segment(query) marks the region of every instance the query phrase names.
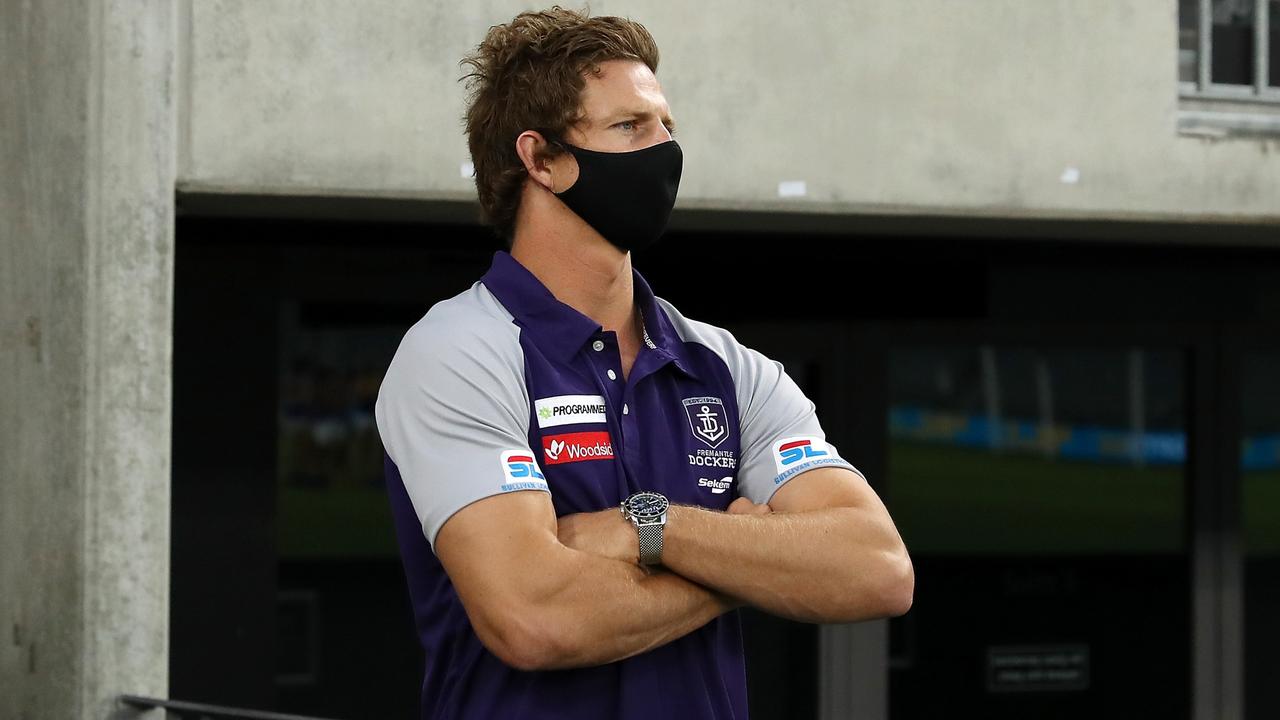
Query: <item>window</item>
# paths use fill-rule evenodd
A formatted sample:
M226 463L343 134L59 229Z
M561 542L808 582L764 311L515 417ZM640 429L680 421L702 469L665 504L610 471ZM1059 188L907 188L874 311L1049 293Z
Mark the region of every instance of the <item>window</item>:
M1179 0L1179 39L1178 70L1182 97L1280 103L1280 0Z

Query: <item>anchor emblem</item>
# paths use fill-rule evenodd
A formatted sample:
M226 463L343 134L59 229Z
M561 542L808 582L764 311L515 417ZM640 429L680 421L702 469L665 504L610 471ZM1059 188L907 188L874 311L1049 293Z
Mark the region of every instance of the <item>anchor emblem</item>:
M713 449L719 446L728 435L729 431L723 401L716 397L695 397L682 400L694 436Z

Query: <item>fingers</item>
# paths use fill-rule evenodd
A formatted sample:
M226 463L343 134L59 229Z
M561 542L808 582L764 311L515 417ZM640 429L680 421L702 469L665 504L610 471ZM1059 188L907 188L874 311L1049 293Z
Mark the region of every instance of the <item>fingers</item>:
M739 497L733 501L727 509L728 514L755 515L762 515L769 514L772 510L768 504L756 504L745 497Z

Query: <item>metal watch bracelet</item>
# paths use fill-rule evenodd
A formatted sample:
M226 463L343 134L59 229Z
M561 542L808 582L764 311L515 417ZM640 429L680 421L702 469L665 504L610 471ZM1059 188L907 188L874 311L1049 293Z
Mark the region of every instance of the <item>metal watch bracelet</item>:
M654 524L637 525L639 541L639 560L641 565L657 565L661 563L663 544L663 524L656 523Z

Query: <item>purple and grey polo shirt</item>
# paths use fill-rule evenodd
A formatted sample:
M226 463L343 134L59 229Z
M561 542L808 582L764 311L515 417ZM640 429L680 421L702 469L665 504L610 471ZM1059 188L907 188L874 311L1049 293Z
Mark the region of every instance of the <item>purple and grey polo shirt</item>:
M635 718L747 718L746 689L739 615L734 611L671 643L623 661L585 669L527 672L508 667L482 645L432 547L439 529L457 510L486 497L514 491L547 492L558 516L616 508L625 497L642 490L658 491L675 503L724 510L738 495L763 504L786 481L810 469L832 465L853 469L826 440L811 403L778 364L739 344L728 331L687 319L653 293L638 272L634 277L635 299L644 322L644 344L624 381L616 335L559 300L508 253L499 252L482 280L458 296L437 304L405 335L382 383L376 407L377 424L386 452L387 484L426 668L422 694L422 718Z

